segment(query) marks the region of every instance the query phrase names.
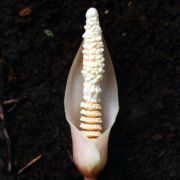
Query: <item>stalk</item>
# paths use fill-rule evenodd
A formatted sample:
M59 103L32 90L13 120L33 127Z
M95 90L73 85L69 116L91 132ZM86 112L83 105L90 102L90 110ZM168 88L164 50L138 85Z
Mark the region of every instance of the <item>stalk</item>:
M90 178L88 177L84 177L84 180L97 180L97 178L95 177Z

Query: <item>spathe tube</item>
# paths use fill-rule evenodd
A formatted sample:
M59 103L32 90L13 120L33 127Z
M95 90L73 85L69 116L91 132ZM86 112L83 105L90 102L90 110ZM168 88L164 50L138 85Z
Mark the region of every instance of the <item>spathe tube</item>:
M82 134L78 129L80 121L79 122L80 116L80 103L83 97L83 77L81 73L82 65L82 43L76 55L71 68L68 78L66 87L64 105L65 103L65 110L66 118L71 127L71 131L73 146L73 158L74 162L80 171L86 179L95 179L98 173L105 165L107 160L108 148L108 144L109 134L112 127L114 123L119 109L117 84L114 70L109 52L106 45L105 41L104 39L104 44L105 70L101 86L102 88L101 97L101 101L103 118L103 133L95 140L91 140L84 136Z

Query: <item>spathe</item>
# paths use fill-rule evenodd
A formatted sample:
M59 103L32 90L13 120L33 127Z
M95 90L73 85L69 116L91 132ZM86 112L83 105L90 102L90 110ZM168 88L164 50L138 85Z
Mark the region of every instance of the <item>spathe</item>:
M109 52L106 45L105 40L104 41L105 72L103 78L101 85L102 90L101 95L102 114L103 114L102 121L103 119L103 133L95 140L91 140L82 135L78 128L80 123L79 118L80 120L80 103L83 99L83 77L81 73L83 56L82 53L82 43L78 51L71 67L67 82L65 94L65 101L64 99L66 117L69 124L70 124L72 137L73 147L73 158L75 163L80 171L86 179L91 178L95 178L97 174L105 165L107 160L108 142L109 134L116 117L119 109L118 96L117 84L114 70Z

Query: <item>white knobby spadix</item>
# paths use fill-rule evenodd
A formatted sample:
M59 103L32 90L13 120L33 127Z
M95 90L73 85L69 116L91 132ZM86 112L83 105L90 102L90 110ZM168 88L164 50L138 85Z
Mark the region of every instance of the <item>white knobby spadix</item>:
M65 104L65 109L66 117L70 125L73 145L73 158L74 162L86 180L95 179L98 173L104 166L107 160L108 140L110 131L114 123L119 109L117 84L113 66L111 60L105 41L103 38L99 22L98 14L96 8L90 8L86 14L86 19L85 32L83 35L84 39L78 51L71 67L67 82L64 102Z
M100 136L102 128L101 124L102 122L102 117L101 108L102 110L100 94L101 92L101 80L103 79L104 69L104 47L102 37L102 33L101 28L99 23L99 19L97 10L95 8L91 8L87 11L86 16L86 25L84 26L85 30L85 32L83 35L83 51L82 49L83 57L83 62L82 73L84 78L83 89L83 100L80 105L82 109L81 109L80 113L81 113L80 121L81 121L80 125L81 131L84 135L91 139L94 139Z

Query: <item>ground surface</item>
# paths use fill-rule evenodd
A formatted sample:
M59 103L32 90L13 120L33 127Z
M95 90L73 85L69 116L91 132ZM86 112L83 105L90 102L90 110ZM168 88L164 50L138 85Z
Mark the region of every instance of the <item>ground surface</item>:
M79 1L43 0L39 1L17 0L1 0L0 5L0 71L0 93L1 101L13 98L24 98L11 110L11 105L4 107L6 127L10 135L11 142L13 169L9 175L6 170L7 158L7 151L1 128L0 161L0 179L37 180L78 180L83 179L71 161L71 140L69 127L65 119L63 100L66 81L73 59L82 40L81 36L84 31L83 26L85 22L85 12L92 5L98 9L104 36L108 45L116 72L119 90L120 111L110 137L109 159L106 167L99 176L99 180L167 180L180 179L180 110L178 113L180 102L179 89L180 77L180 63L178 59L177 37L179 28L178 9L178 1L162 0L135 0L129 1L125 0L113 1L108 0L92 1ZM43 155L41 159L17 176L17 172L30 161L39 155ZM20 16L19 12L27 5L33 11L28 15ZM50 35L46 31L50 29Z

